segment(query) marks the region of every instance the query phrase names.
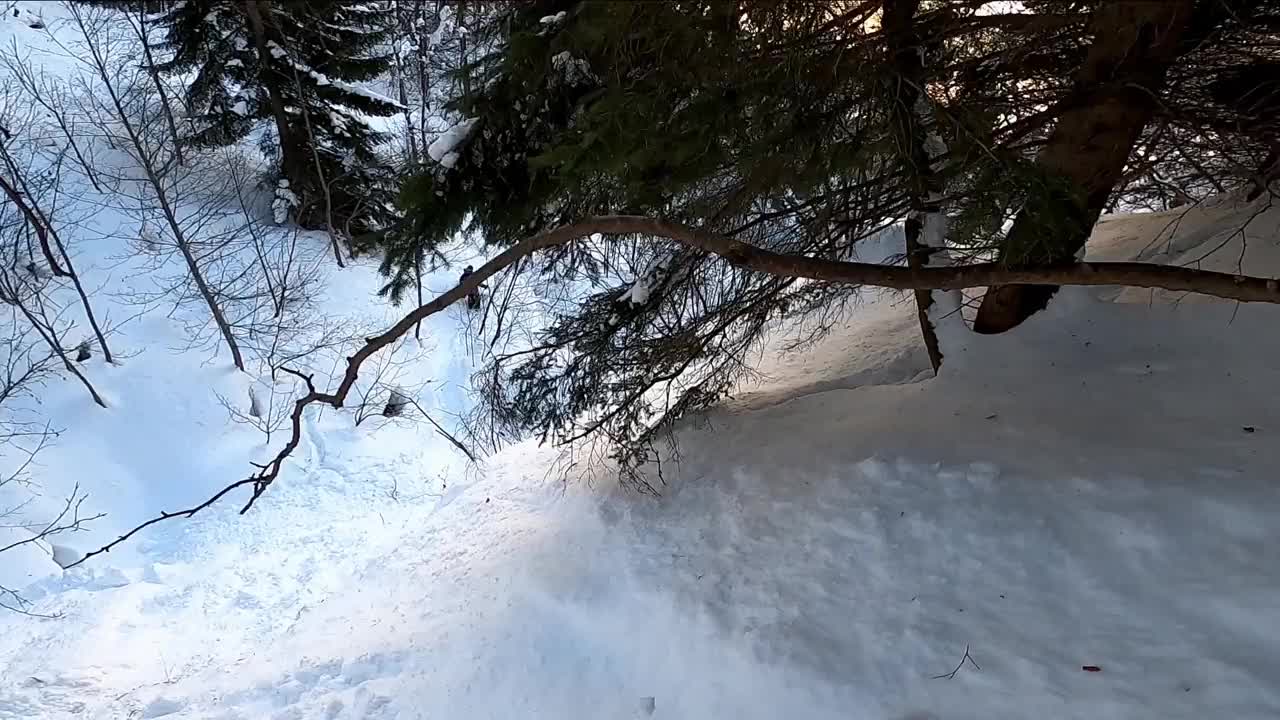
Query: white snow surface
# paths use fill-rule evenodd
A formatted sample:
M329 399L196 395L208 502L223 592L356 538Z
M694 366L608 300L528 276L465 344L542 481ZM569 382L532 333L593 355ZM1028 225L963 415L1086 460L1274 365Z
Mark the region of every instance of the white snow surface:
M458 158L455 151L470 135L479 119L477 118L469 118L452 126L445 131L428 146L427 151L429 156L433 160L451 168ZM454 157L450 163L446 164L444 159L454 153Z
M641 277L635 281L631 287L619 297L619 302L625 302L635 305L643 305L647 303L650 297L651 291L647 277Z
M1065 291L1045 316L1006 336L967 339L935 380L911 382L925 366L915 336L895 329L912 314L896 293L869 300L838 333L793 365L780 350L766 350L760 367L790 376L766 380L710 416L710 428L683 430L681 462L665 469L666 493L657 501L620 491L603 475L563 482L553 450L518 445L470 471L439 466L445 450L413 428L367 435L331 412L308 421L306 451L262 504L241 518L229 506L149 535L128 550L29 587L40 610L65 613L60 621L1 616L0 656L8 670L0 684L0 717L117 718L133 712L179 718L638 717L653 697L653 718L1019 718L1035 712L1068 718L1275 717L1280 710L1280 610L1276 605L1279 494L1273 482L1280 417L1270 391L1280 385L1274 307L1105 303L1087 292ZM162 475L138 479L139 490L185 499L229 476L252 449L223 430L192 447L190 424L172 422L175 403L219 428L188 382L176 377L138 399L156 414L145 428L116 427L103 435L120 461L186 477L177 488ZM157 502L133 497L117 506L131 517ZM974 662L947 679L967 647Z
M941 377L929 379L912 308L902 293L869 294L833 333L803 353L786 352L791 326L749 361L762 375L680 435L681 457L663 467L664 493L658 500L620 490L606 469L569 472L559 450L523 443L469 467L429 427L404 424L371 429L332 409L307 413L302 445L276 484L248 514L239 515L241 496L188 519L160 524L110 553L64 572L58 565L102 544L141 520L199 502L280 445L229 420L216 395L246 398L254 380L232 370L225 354L188 350L180 319L111 304L110 292L151 286L111 248L87 235L74 239L80 273L107 287L101 300L119 319L120 366L84 365L111 405L99 409L69 380L45 388L39 410L64 431L36 468L46 501L55 503L77 482L90 493L85 510L108 516L46 551L30 546L0 556L0 584L21 590L49 620L0 611L0 719L407 720L413 718L838 718L913 720L1028 718L1274 718L1280 716L1280 568L1277 564L1280 444L1278 307L1178 301L1182 296L1113 290L1063 291L1047 311L1010 334L984 338L941 327L947 357ZM1105 218L1096 231L1089 256L1187 262L1226 242L1226 263L1257 274L1280 275L1280 211L1227 198L1186 211ZM428 408L464 411L469 360L465 311L432 316L410 378L441 380ZM330 269L323 311L383 327L399 314L377 300L373 264ZM104 208L83 231L129 220ZM427 280L432 295L457 280L449 270ZM9 22L0 39L32 30ZM0 547L19 531L0 527Z

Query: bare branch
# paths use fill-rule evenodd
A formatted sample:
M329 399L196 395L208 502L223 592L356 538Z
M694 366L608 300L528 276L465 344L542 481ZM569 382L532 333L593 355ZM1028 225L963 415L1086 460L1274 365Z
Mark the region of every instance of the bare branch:
M559 247L596 234L641 236L649 239L664 238L717 256L738 267L785 278L802 278L838 284L868 285L897 289L962 289L1012 283L1094 286L1123 285L1195 292L1244 301L1280 304L1280 280L1141 263L1123 262L1081 263L1013 269L994 263L959 266L911 268L780 254L720 235L665 220L638 216L600 216L547 231L513 245L460 281L456 286L410 312L384 332L369 338L347 361L345 372L335 391L327 393L312 389L294 403L290 438L274 458L249 477L230 484L205 501L186 510L161 514L143 523L77 562L108 551L147 527L176 517L191 517L240 487L252 486L253 493L239 512L246 513L277 477L282 466L301 441L303 414L309 405L321 403L340 409L355 385L363 363L410 332L418 322L442 311L479 288L485 280L525 257L542 250ZM285 371L311 382L309 377L297 371L280 368Z
M951 672L933 676L933 679L953 679L959 671L964 665L967 660L976 670L981 670L980 666L974 661L970 654L970 649L967 643L961 660L956 667Z

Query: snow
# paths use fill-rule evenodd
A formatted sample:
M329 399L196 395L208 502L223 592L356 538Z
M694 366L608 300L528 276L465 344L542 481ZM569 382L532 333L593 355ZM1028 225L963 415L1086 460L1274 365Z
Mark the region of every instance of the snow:
M331 126L333 127L335 132L340 135L347 134L346 125L348 119L340 113L331 109L328 113Z
M641 278L636 281L623 295L619 297L619 302L626 302L637 306L646 304L650 298L651 289L646 278Z
M7 19L17 21L29 28L35 30L40 30L45 29L46 25L44 20L40 13L32 11L28 3L24 3L20 6L15 3L10 3L5 10L4 15Z
M427 153L432 160L444 164L445 157L451 154L467 139L478 121L478 118L469 118L450 127L428 146ZM453 167L452 163L446 165L446 167ZM455 154L453 162L457 159Z
M540 18L539 23L545 25L554 25L563 22L567 16L567 11L561 11L553 15L544 16Z
M407 109L406 107L394 99L363 86L356 85L332 78L325 78L329 84L350 93L393 106L401 110Z
M107 717L162 711L172 718L561 717L611 717L1014 718L1044 708L1061 717L1189 717L1221 711L1240 718L1275 717L1280 697L1271 675L1280 654L1272 554L1280 496L1271 479L1280 451L1267 437L1280 426L1280 412L1263 389L1280 385L1274 308L1214 305L1115 304L1069 289L1042 319L1005 336L973 338L934 381L912 382L927 366L902 295L869 293L843 328L793 364L775 347L757 362L769 375L710 416L711 427L682 430L682 461L666 470L667 493L656 502L614 489L606 476L562 484L554 450L518 445L473 471L439 474L416 429L365 437L332 413L308 421L306 451L266 504L239 518L232 509L168 529L119 566L90 564L38 587L40 607L68 615L54 624L6 619L0 654L16 672L0 688L0 708L48 717ZM973 661L947 680L968 646Z
M298 206L300 201L296 194L289 187L289 182L286 178L278 181L272 206L273 220L278 226L288 222L290 210Z
M181 703L161 697L154 700L148 704L142 709L140 717L146 719L168 716L181 711L184 707Z
M239 99L230 109L231 112L241 116L245 116L249 114L249 109L245 100Z
M446 33L455 28L454 21L448 11L448 8L442 8L439 15L439 22L436 28L428 37L428 48L433 49L441 43Z
M115 297L153 287L153 279L117 239L143 234L137 222L104 203L72 224L78 269L97 286L116 323L121 365L85 364L113 407L97 409L71 381L50 383L35 409L64 431L38 464L41 488L52 503L77 482L90 493L84 510L108 516L51 547L26 546L0 561L0 585L19 588L49 620L0 611L0 718L224 720L470 718L865 718L876 720L979 718L1272 718L1280 716L1280 610L1276 605L1280 443L1278 309L1119 289L1064 290L1044 313L1008 335L955 338L956 323L939 328L949 352L939 378L930 378L908 295L865 291L832 333L801 354L785 345L810 328L789 325L747 362L759 373L705 419L680 428L681 457L663 468L664 494L655 500L620 490L612 473L527 442L469 466L427 426L355 424L350 411L312 409L305 417L301 446L275 486L244 516L236 501L148 529L112 552L65 571L62 566L159 511L190 507L280 445L229 419L218 395L246 405L271 379L234 372L225 356L188 346L181 313L168 307L144 311ZM1091 259L1135 258L1280 275L1280 209L1221 198L1184 211L1104 217L1088 247ZM419 400L443 416L467 411L472 336L463 310L432 316L392 387L437 381ZM343 327L384 327L400 313L379 301L373 260L340 270L327 262L317 311ZM459 150L475 119L446 130L428 152L438 163ZM900 252L901 233L888 232L864 250L867 262ZM426 277L430 295L453 286L454 270ZM263 206L293 195L284 181L261 192ZM327 238L309 234L312 251L325 255ZM101 200L78 186L67 197ZM316 381L331 387L326 363ZM638 279L628 298L648 290Z
M349 83L335 78L331 78L326 75L315 70L304 63L292 61L290 63L297 71L305 73L313 79L318 86L332 86L347 92L393 106L401 110L407 109L404 105L389 97L365 87ZM286 54L281 49L279 54L275 53L279 46L273 46L271 50L273 57L281 58Z
M1280 245L1277 241L1277 229L1280 225L1280 207L1264 197L1255 203L1245 203L1239 197L1213 197L1201 203L1163 212L1108 216L1102 218L1087 249L1087 260L1138 259L1144 261L1196 267L1201 269L1232 273L1245 271L1271 277L1280 276ZM1232 304L1219 299L1160 290L1118 289L1108 296L1120 302L1150 303L1154 301L1187 304Z
M83 558L83 553L73 548L56 543L51 543L52 559L59 567L66 569Z
M584 59L573 56L571 52L566 50L552 56L552 66L561 73L561 77L569 84L573 85L581 83L595 81L596 77L590 68L590 64Z

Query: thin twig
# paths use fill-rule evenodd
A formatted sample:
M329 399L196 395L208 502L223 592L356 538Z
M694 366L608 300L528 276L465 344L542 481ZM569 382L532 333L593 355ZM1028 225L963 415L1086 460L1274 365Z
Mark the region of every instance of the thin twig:
M346 359L346 370L332 394L313 389L293 403L290 439L272 460L249 476L227 486L203 502L188 509L153 517L99 549L87 554L73 566L113 548L145 528L168 519L193 516L241 486L253 486L253 493L239 512L246 513L276 479L282 466L300 443L304 409L315 403L341 409L357 381L364 361L400 340L419 322L450 307L478 288L484 281L523 258L543 250L564 246L595 234L635 236L648 239L663 238L718 256L734 266L781 277L902 289L962 289L1011 284L1104 286L1123 285L1190 291L1249 302L1280 304L1280 280L1134 262L1081 262L1013 269L998 263L940 267L908 268L778 253L675 222L640 216L599 216L549 230L511 246L444 293L414 309L381 334L367 338L365 344ZM288 371L309 383L311 378L297 371Z
M935 676L931 679L953 679L967 660L976 670L981 670L980 666L974 661L970 654L970 647L966 643L964 654L958 665L950 672Z

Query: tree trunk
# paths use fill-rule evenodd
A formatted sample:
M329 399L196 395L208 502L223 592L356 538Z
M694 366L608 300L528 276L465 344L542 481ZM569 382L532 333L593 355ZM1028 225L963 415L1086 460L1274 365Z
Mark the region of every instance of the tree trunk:
M98 323L87 292L84 288L77 273L72 265L70 257L58 234L51 233L54 242L68 269L68 273L73 285L77 292L87 319L96 337L98 344L102 351L105 361L111 364L116 364L107 342L104 333Z
M423 295L422 274L423 251L420 244L415 251L414 263L414 267L416 294L417 305L420 306L424 303ZM421 340L421 324L420 322L415 325L415 339Z
M11 304L17 307L50 349L62 362L66 370L79 380L89 393L96 404L103 408L108 408L107 404L90 381L72 362L61 345L52 326L45 322L33 312L14 294L14 300Z
M329 183L325 176L308 110L302 107L301 111L307 137L309 141L307 147L312 160L315 172L315 180L319 184L322 196L325 226L337 265L341 268L345 267L342 255L342 248L338 238L338 231L335 225L333 211L332 195ZM295 68L294 73L295 82L298 86L298 93L302 94L302 88Z
M91 165L83 154L77 141L73 127L69 125L63 112L58 109L50 109L50 114L55 117L62 132L86 177L90 182L96 192L103 193L104 191L98 181L97 172Z
M889 62L893 70L890 95L894 129L910 185L910 214L904 226L908 268L917 269L933 265L949 265L946 247L947 218L941 205L944 188L934 164L946 153L946 147L936 129L932 104L925 92L926 83L924 61L929 52L915 25L914 19L920 0L884 0L882 7ZM935 315L939 313L960 324L958 291L950 291L945 303L936 303L933 290L917 289L914 293L924 343L935 374L940 370L943 356L935 325Z
M107 362L114 364L114 359L92 307L88 296L74 268L71 258L49 218L38 205L27 201L31 196L27 185L15 161L5 151L0 151L0 156L14 177L15 182L21 185L21 189L10 183L0 175L0 186L23 215L27 223L36 233L43 253L55 276L69 277L80 298L84 312ZM57 257L61 257L62 263L57 262ZM56 248L57 256L53 253Z
M283 100L274 83L263 80L261 84L264 88L275 123L280 142L281 164L284 176L289 180L291 189L299 195L300 205L307 206L312 200L314 182L309 169L308 151L301 135L290 122ZM259 56L259 72L265 74L272 58L267 42L266 27L262 12L264 4L270 4L265 0L243 0L244 13Z
M1053 264L1071 261L1080 252L1122 173L1136 141L1155 113L1168 69L1184 46L1181 40L1191 25L1195 0L1115 0L1101 4L1089 22L1093 42L1074 82L1072 93L1077 99L1061 115L1036 163L1050 178L1062 181L1062 186L1045 197L1031 198L1018 214L1001 248L1000 260L1012 267L1031 264ZM973 326L980 333L999 333L1012 328L1046 306L1058 287L1051 285L1006 285L989 288Z
M1247 194L1247 200L1251 202L1256 200L1269 190L1270 184L1280 177L1280 138L1272 143L1272 148L1261 164L1254 183L1254 188Z
M934 305L933 290L917 289L913 291L922 337L934 376L938 374L944 357L935 327L932 321L931 314ZM908 267L914 269L925 267L927 249L920 243L920 238L923 222L914 210L903 226L906 242L906 256Z
M430 107L430 58L434 48L428 49L419 38L418 47L418 87L420 95L419 119L416 131L419 137L419 142L424 152L428 144L427 137L428 115ZM436 9L436 16L437 22L443 22L440 16L441 6L437 2ZM424 6L420 3L418 12L421 19Z
M244 373L245 367L239 347L231 328L212 290L206 281L187 240L162 190L157 186L158 199L165 217L175 235L175 244L177 245L200 295L208 307L218 329L231 354L235 367Z
M149 183L155 191L157 201L177 244L199 293L206 303L217 326L232 356L235 367L243 372L245 367L238 344L212 290L206 281L165 191L164 186L151 156L117 93L105 61L98 48L92 41L92 35L82 22L78 11L72 6L72 14L88 44L94 64L116 111L119 120L138 155L138 159Z
M345 267L336 227L333 220L331 192L325 177L306 108L300 108L304 125L302 134L290 125L283 101L272 83L264 82L280 138L282 167L292 190L299 194L299 215L306 215L318 188L323 200L325 224L338 267ZM265 0L244 0L244 7L259 55L261 69L265 69L272 56L267 44L266 27L261 6ZM295 84L299 83L296 68L290 67L290 73Z
M70 274L58 263L49 240L49 231L43 220L26 201L22 193L16 186L12 185L0 175L0 187L23 215L34 230L38 239L42 253L53 275L59 277L66 277Z
M141 9L135 30L142 45L147 72L157 90L166 122L173 144L175 155L178 165L182 167L185 163L182 151L182 145L170 104L169 97L155 65L149 42L145 19L145 9Z
M395 74L399 101L404 108L410 162L413 167L419 163L418 136L414 124L413 114L410 108L405 76L407 69L402 56L402 43L414 33L412 23L406 16L403 8L397 0L393 7L396 18L396 31L394 52L395 62Z

